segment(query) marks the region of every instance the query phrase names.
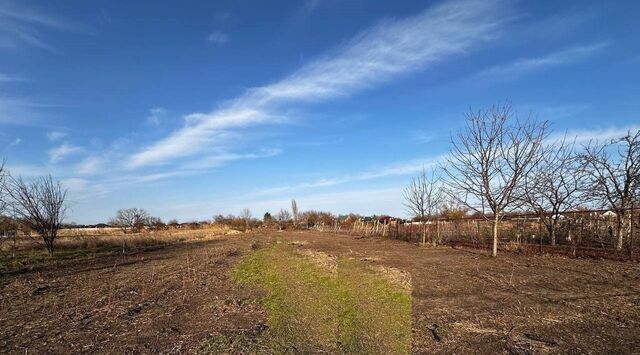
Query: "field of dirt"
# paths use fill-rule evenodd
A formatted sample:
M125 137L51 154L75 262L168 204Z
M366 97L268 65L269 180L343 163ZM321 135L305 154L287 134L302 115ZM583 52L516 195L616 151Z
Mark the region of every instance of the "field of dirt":
M414 353L640 353L640 267L639 263L586 259L572 259L554 256L529 256L503 253L494 260L481 251L470 249L426 248L400 241L308 232L277 232L273 231L222 236L198 242L172 244L123 254L115 253L40 265L32 269L7 270L0 274L0 353L185 353L197 351L202 342L216 336L256 336L266 328L267 318L259 303L263 291L238 286L229 275L243 256L275 240L282 240L299 248L316 250L333 255L353 257L369 263L395 267L410 273L413 305L413 332L412 349Z

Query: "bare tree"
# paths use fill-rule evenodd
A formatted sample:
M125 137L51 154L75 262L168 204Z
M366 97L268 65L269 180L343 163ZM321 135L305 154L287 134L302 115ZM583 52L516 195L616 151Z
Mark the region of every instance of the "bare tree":
M130 208L126 209L121 209L116 212L116 216L110 220L109 224L117 227L121 229L125 233L128 231L135 232L139 231L143 227L149 223L150 219L150 215L146 210L138 208Z
M295 199L292 199L291 204L292 216L294 225L297 225L298 219L298 210L297 203Z
M588 181L585 166L576 154L574 142L569 143L564 139L542 148L539 153L540 159L530 174L524 176L524 182L521 187L521 195L526 205L530 207L538 216L547 229L550 238L551 246L556 244L556 237L557 225L564 216L563 214L578 207L587 201L586 189Z
M411 214L422 223L422 244L426 244L426 227L425 222L433 217L438 211L444 200L445 194L439 178L433 170L429 177L423 167L422 172L416 177L412 178L411 183L404 189L403 196L405 201L404 204ZM432 241L435 243L435 239Z
M66 215L67 209L66 200L67 190L63 188L60 182L53 180L51 176L47 176L38 178L28 183L21 178L9 178L9 184L8 193L10 197L10 204L13 214L27 224L30 228L36 231L41 237L49 254L52 255L54 251L54 243Z
M250 210L247 208L246 208L242 210L239 217L245 221L245 230L248 230L249 228L249 224L252 216Z
M145 225L155 230L159 230L163 229L167 226L166 225L162 220L161 218L157 217L150 216L145 220Z
M0 163L0 217L5 215L7 206L7 193L6 184L7 172L5 166L6 161L2 160Z
M489 218L486 212L491 212L493 223L493 237L492 256L497 256L498 234L499 224L506 209L511 208L518 202L517 188L535 165L537 154L542 144L548 124L546 121L540 122L531 119L521 120L516 119L509 104L494 106L486 110L470 111L466 116L466 129L460 132L452 141L453 147L444 170L448 178L447 182L452 196L471 209L481 213L485 218Z
M633 132L629 131L624 137L602 144L593 141L585 147L585 152L582 156L583 161L587 164L594 196L600 200L616 213L616 221L617 225L616 234L616 249L621 250L623 246L624 238L622 233L624 217L627 210L631 208L640 187L640 130Z
M280 209L280 210L276 216L276 220L280 222L286 222L290 220L291 220L291 216L288 210L282 209Z

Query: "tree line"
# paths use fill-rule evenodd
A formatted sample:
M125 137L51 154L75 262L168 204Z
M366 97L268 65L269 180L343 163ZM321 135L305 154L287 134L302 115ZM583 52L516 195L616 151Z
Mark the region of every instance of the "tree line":
M547 230L552 244L556 244L556 230L560 215L580 207L607 208L615 213L617 226L616 235L616 249L621 250L624 244L623 226L626 213L637 205L640 189L640 130L627 132L623 136L605 141L592 140L581 146L567 136L557 139L551 139L549 122L531 117L519 118L508 103L466 113L464 128L451 137L451 149L444 162L438 166L429 174L424 171L412 180L404 191L404 203L410 213L419 220L427 221L453 206L462 206L493 222L492 257L497 255L500 222L507 213L518 211L537 214Z

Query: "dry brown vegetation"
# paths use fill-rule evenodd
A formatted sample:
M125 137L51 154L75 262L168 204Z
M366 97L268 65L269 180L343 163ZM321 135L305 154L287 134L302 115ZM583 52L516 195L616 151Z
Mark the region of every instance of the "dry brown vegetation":
M42 247L40 238L34 234L30 236L21 235L14 238L0 238L0 271L4 269L13 269L22 267L29 268L35 265L71 258L86 257L93 257L97 255L108 253L124 253L136 251L140 249L158 247L178 243L208 240L223 235L240 233L225 226L219 225L210 225L197 229L171 229L152 231L145 231L138 233L124 233L118 228L96 228L86 229L82 228L62 229L56 241L56 252L52 255L47 255Z
M640 270L637 263L503 253L497 260L475 249L427 248L396 240L339 235L329 233L264 231L235 235L215 236L196 229L181 235L187 239L150 248L133 248L125 252L95 253L90 256L45 261L31 268L22 267L5 269L0 275L0 353L46 352L157 353L202 351L271 352L270 348L258 340L269 330L269 318L264 307L265 290L254 285L239 285L232 275L242 261L274 242L280 241L306 255L328 259L352 260L369 265L372 269L391 270L387 277L411 280L412 321L411 352L416 353L632 353L640 348ZM180 238L177 233L164 238ZM63 241L78 237L62 237Z

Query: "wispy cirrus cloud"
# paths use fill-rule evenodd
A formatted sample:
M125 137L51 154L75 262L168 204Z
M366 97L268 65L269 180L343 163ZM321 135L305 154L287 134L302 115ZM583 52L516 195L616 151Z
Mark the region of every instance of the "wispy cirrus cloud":
M46 135L49 141L54 142L59 140L67 136L67 134L66 132L58 131L50 131L46 133Z
M26 125L33 124L41 115L40 111L41 105L31 100L23 98L6 97L0 96L0 124L7 124Z
M301 20L305 18L315 11L324 1L325 0L306 0L302 1L300 6L296 13L296 19Z
M167 114L167 110L161 107L157 107L149 110L149 114L146 119L147 124L154 126L158 126L163 121Z
M195 113L185 116L185 126L175 131L167 137L145 148L129 157L125 164L130 168L165 164L176 160L189 158L207 151L212 144L220 144L231 130L259 125L279 123L288 120L285 113L287 106L310 102L321 102L351 95L413 71L422 69L456 55L460 55L496 37L499 30L509 18L507 3L500 1L450 1L429 9L415 16L399 20L387 20L361 33L329 54L304 66L284 79L269 85L248 90L244 95L228 102L216 110L208 113Z
M545 69L556 66L570 64L586 58L598 53L609 45L604 42L580 46L576 46L550 53L543 56L531 58L522 58L510 63L500 65L489 68L478 73L475 78L486 78L492 80L508 80L532 72Z
M359 182L393 177L406 176L418 173L423 169L431 169L444 160L442 155L433 158L417 159L387 165L375 167L362 171L324 178L292 185L287 185L270 188L262 189L251 194L253 196L263 196L283 194L290 194L301 190L340 185L355 182Z
M13 147L18 145L22 142L21 138L18 137L14 139L9 145L9 147Z
M628 126L614 126L586 129L574 129L556 133L551 135L546 139L546 143L550 143L562 141L564 139L571 141L575 141L576 144L586 144L592 141L606 142L624 137L627 133L631 132L632 134L640 130L640 125L630 125Z
M79 25L55 17L38 10L24 6L21 2L5 1L0 2L0 47L9 48L14 48L24 45L52 52L57 52L54 46L47 41L47 36L43 34L43 30L69 31L75 31L79 29Z
M52 149L48 152L50 163L56 163L71 155L81 153L84 149L81 147L72 145L66 142L64 142L59 146Z

